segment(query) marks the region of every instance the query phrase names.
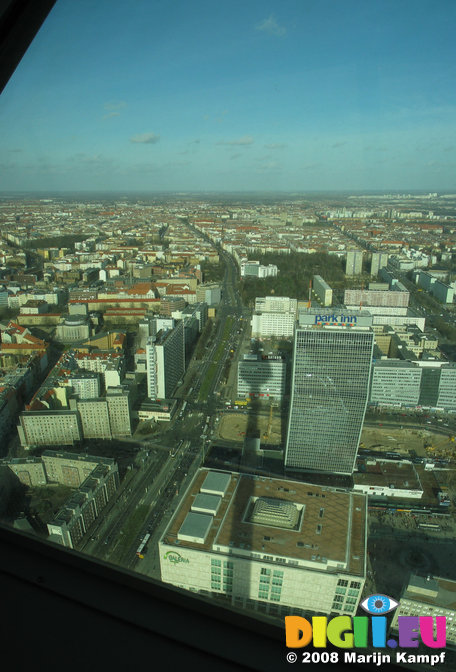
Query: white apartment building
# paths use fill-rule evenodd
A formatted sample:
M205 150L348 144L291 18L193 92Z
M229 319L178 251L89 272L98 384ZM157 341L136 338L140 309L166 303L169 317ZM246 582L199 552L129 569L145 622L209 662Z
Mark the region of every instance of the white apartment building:
M346 267L345 271L346 275L358 275L362 273L363 254L363 250L348 250L346 254Z
M28 447L36 445L71 445L82 439L82 430L80 422L79 415L76 410L67 410L57 411L29 411L22 413L19 417L18 433L22 446Z
M312 288L320 302L324 306L331 306L333 299L333 291L331 288L320 275L314 275L313 278Z
M170 398L185 371L185 350L184 325L182 320L176 320L174 329L163 330L148 339L146 345L147 381L149 399L166 399Z
M110 463L115 463L111 458L103 458L83 454L79 454L47 450L43 452L41 459L44 466L48 482L54 482L73 487L79 487L82 483L93 471L100 461L104 460Z
M159 550L162 581L193 592L211 596L224 596L232 605L274 615L317 613L322 614L355 614L366 577L367 498L361 494L343 492L295 481L204 469L199 469L159 542Z
M241 277L256 277L260 278L271 277L276 277L278 273L278 268L276 265L270 264L266 266L261 265L259 261L242 261L240 265L240 273Z
M289 313L263 312L265 313L254 313L251 320L252 336L254 338L283 337L293 337L296 319L295 314Z
M90 399L97 398L100 394L100 374L93 372L77 370L77 372L73 372L66 378L64 378L59 381L59 385L73 388L73 392L81 399Z
M49 477L49 480L54 480L79 488L71 496L48 525L49 539L66 547L75 548L91 527L119 486L119 478L117 466L113 459L65 453L53 453L46 451L43 455L43 461L46 460L46 470L51 471L51 463L64 478Z
M106 396L106 400L108 408L108 412L112 437L117 438L131 435L131 423L130 408L129 391L122 387L113 387L107 389Z
M262 312L285 313L291 313L296 316L297 312L297 300L289 297L269 296L264 297L257 297L255 300L255 311Z
M293 337L297 311L297 300L287 297L266 296L268 297L257 297L255 301L255 311L251 319L252 335L253 338L283 337Z
M346 289L344 293L344 304L347 306L360 306L361 303L363 307L377 306L388 307L407 307L409 303L410 294L407 290L403 291L388 290L384 291L380 290L362 289Z
M105 399L100 398L96 399L77 401L77 409L80 415L83 432L85 438L90 438L111 439L112 437L107 403Z
M385 268L387 266L389 257L388 253L382 252L377 252L372 254L371 265L371 270L370 274L373 276L377 276L381 268Z
M415 407L419 404L422 370L419 366L412 362L397 360L377 360L373 366L372 371L370 397L369 401L373 404L384 405L397 405Z
M251 354L246 354L238 364L238 372L237 385L238 397L241 398L249 396L258 397L272 398L280 400L285 395L286 367L286 362L277 356L263 358L259 355Z

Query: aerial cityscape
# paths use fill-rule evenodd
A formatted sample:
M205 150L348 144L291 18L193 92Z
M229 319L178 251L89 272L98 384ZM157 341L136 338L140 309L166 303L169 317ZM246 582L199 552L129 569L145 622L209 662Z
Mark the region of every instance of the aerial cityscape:
M0 521L32 538L129 573L268 624L283 625L285 616L363 616L370 596L398 602L388 624L388 647L397 646L401 616L446 616L447 665L456 665L456 230L454 39L450 26L456 9L441 0L411 17L405 3L366 4L351 0L327 22L326 2L302 10L290 0L266 12L260 3L216 8L202 0L193 8L179 1L177 15L166 3L126 10L122 3L83 3L92 21L69 0L58 0L1 96L0 118L6 131L0 141ZM424 638L415 652L429 654ZM92 32L102 25L95 48Z
M2 516L18 529L238 608L275 618L292 613L355 614L364 594L399 594L407 585L407 595L420 608L419 579L423 572L433 575L434 597L424 602L453 613L449 598L456 589L453 548L455 533L456 335L456 195L428 193L373 196L334 195L269 198L156 196L118 200L104 196L1 198L0 206L2 240L1 347ZM392 573L388 563L396 553L401 559ZM449 546L444 557L437 552L443 543ZM451 625L446 638L456 638Z

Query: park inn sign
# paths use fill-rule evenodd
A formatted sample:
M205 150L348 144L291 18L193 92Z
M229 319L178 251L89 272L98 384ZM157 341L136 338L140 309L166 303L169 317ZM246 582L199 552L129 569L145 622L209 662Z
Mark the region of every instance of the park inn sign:
M323 314L314 309L305 309L299 311L298 318L299 327L331 326L352 327L371 327L373 318L371 314L365 310L360 311L351 309L350 313L342 312L327 313Z
M317 314L315 317L315 324L334 324L347 326L351 326L357 323L357 315L346 315L342 314L339 316L336 314L327 315L323 315Z

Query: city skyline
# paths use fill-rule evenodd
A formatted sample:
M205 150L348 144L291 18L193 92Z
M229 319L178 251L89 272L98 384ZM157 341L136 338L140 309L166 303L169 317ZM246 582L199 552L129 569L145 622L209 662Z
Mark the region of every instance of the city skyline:
M170 6L77 3L59 0L7 85L0 101L0 118L5 133L0 148L3 158L0 170L3 191L219 191L346 191L361 190L454 191L455 129L454 45L451 28L456 9L447 2L421 3L419 9L412 2L367 4L352 0L340 6L325 2L315 7L296 2L218 6L202 1L190 7L179 1Z

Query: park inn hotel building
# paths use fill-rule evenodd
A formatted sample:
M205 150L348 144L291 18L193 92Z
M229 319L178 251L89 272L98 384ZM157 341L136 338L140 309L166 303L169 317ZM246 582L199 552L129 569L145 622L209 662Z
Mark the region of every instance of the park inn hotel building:
M196 474L159 543L161 578L165 583L213 598L219 596L236 608L247 608L273 616L316 614L355 614L360 599L366 576L367 499L365 495L283 479L212 470L201 468Z
M300 311L295 333L290 407L285 459L286 471L324 472L334 474L352 474L354 467L368 399L374 341L371 315L364 311L349 311L339 307L332 313L325 313L326 308L321 309L321 314L312 309Z

